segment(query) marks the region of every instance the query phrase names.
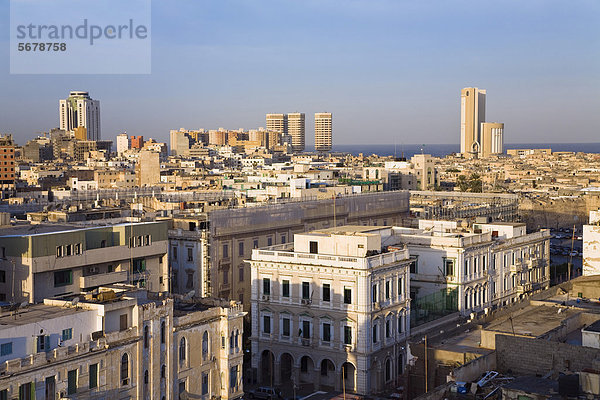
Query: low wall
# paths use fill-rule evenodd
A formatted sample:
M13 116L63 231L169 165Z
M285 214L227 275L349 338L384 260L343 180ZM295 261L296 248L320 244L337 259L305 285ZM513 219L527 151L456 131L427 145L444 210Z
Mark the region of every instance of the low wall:
M496 370L496 353L495 351L477 358L453 370L451 376L447 377L453 381L466 382L471 382L476 380L485 372L493 370Z

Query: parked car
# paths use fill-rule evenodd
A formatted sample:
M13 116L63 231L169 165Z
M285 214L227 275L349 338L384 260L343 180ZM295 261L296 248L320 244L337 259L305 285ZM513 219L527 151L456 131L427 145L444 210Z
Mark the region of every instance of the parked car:
M262 399L269 400L282 399L282 396L280 390L272 387L257 387L259 388L248 390L248 394L251 399Z

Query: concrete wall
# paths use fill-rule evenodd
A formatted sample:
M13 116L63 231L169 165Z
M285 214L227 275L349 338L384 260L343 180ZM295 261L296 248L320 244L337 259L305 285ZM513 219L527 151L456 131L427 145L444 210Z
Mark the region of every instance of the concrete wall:
M496 370L497 365L496 360L496 351L477 358L457 368L452 371L452 378L454 381L465 382L470 382L476 380L486 371Z
M501 373L524 374L538 374L543 375L550 371L560 372L567 371L580 371L586 368L598 369L600 365L600 349L596 349L563 343L537 339L530 339L505 335L496 335L497 370Z

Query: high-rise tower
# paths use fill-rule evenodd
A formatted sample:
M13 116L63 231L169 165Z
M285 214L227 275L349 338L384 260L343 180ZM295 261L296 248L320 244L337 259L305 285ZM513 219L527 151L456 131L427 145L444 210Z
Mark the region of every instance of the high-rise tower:
M485 113L486 91L471 87L461 89L461 153L466 157L473 157L481 151L481 125L485 120Z
M305 113L290 113L287 115L288 125L288 134L291 135L292 147L292 152L300 152L304 151L305 147Z
M101 139L100 122L100 108L99 101L91 99L88 92L80 91L71 91L68 98L59 100L59 109L60 129L65 131L74 132L76 128L81 127L85 128L87 132L87 139L97 141Z
M332 113L315 113L315 151L330 151L332 147Z

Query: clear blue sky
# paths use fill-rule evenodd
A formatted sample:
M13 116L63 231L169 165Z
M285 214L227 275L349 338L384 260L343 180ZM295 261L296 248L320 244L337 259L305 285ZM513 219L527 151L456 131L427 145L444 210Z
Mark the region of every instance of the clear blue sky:
M21 145L38 132L58 126L58 99L66 97L69 90L86 90L101 103L103 138L112 139L121 131L167 141L170 128L252 128L265 125L264 116L267 112L305 112L307 116L307 142L312 144L314 112L329 111L334 113L334 144L397 143L458 143L460 88L473 85L487 90L487 121L505 122L505 142L600 142L600 0L432 1L368 0L202 0L154 0L152 11L152 75L9 75L8 49L9 0L0 1L0 132L12 132Z

